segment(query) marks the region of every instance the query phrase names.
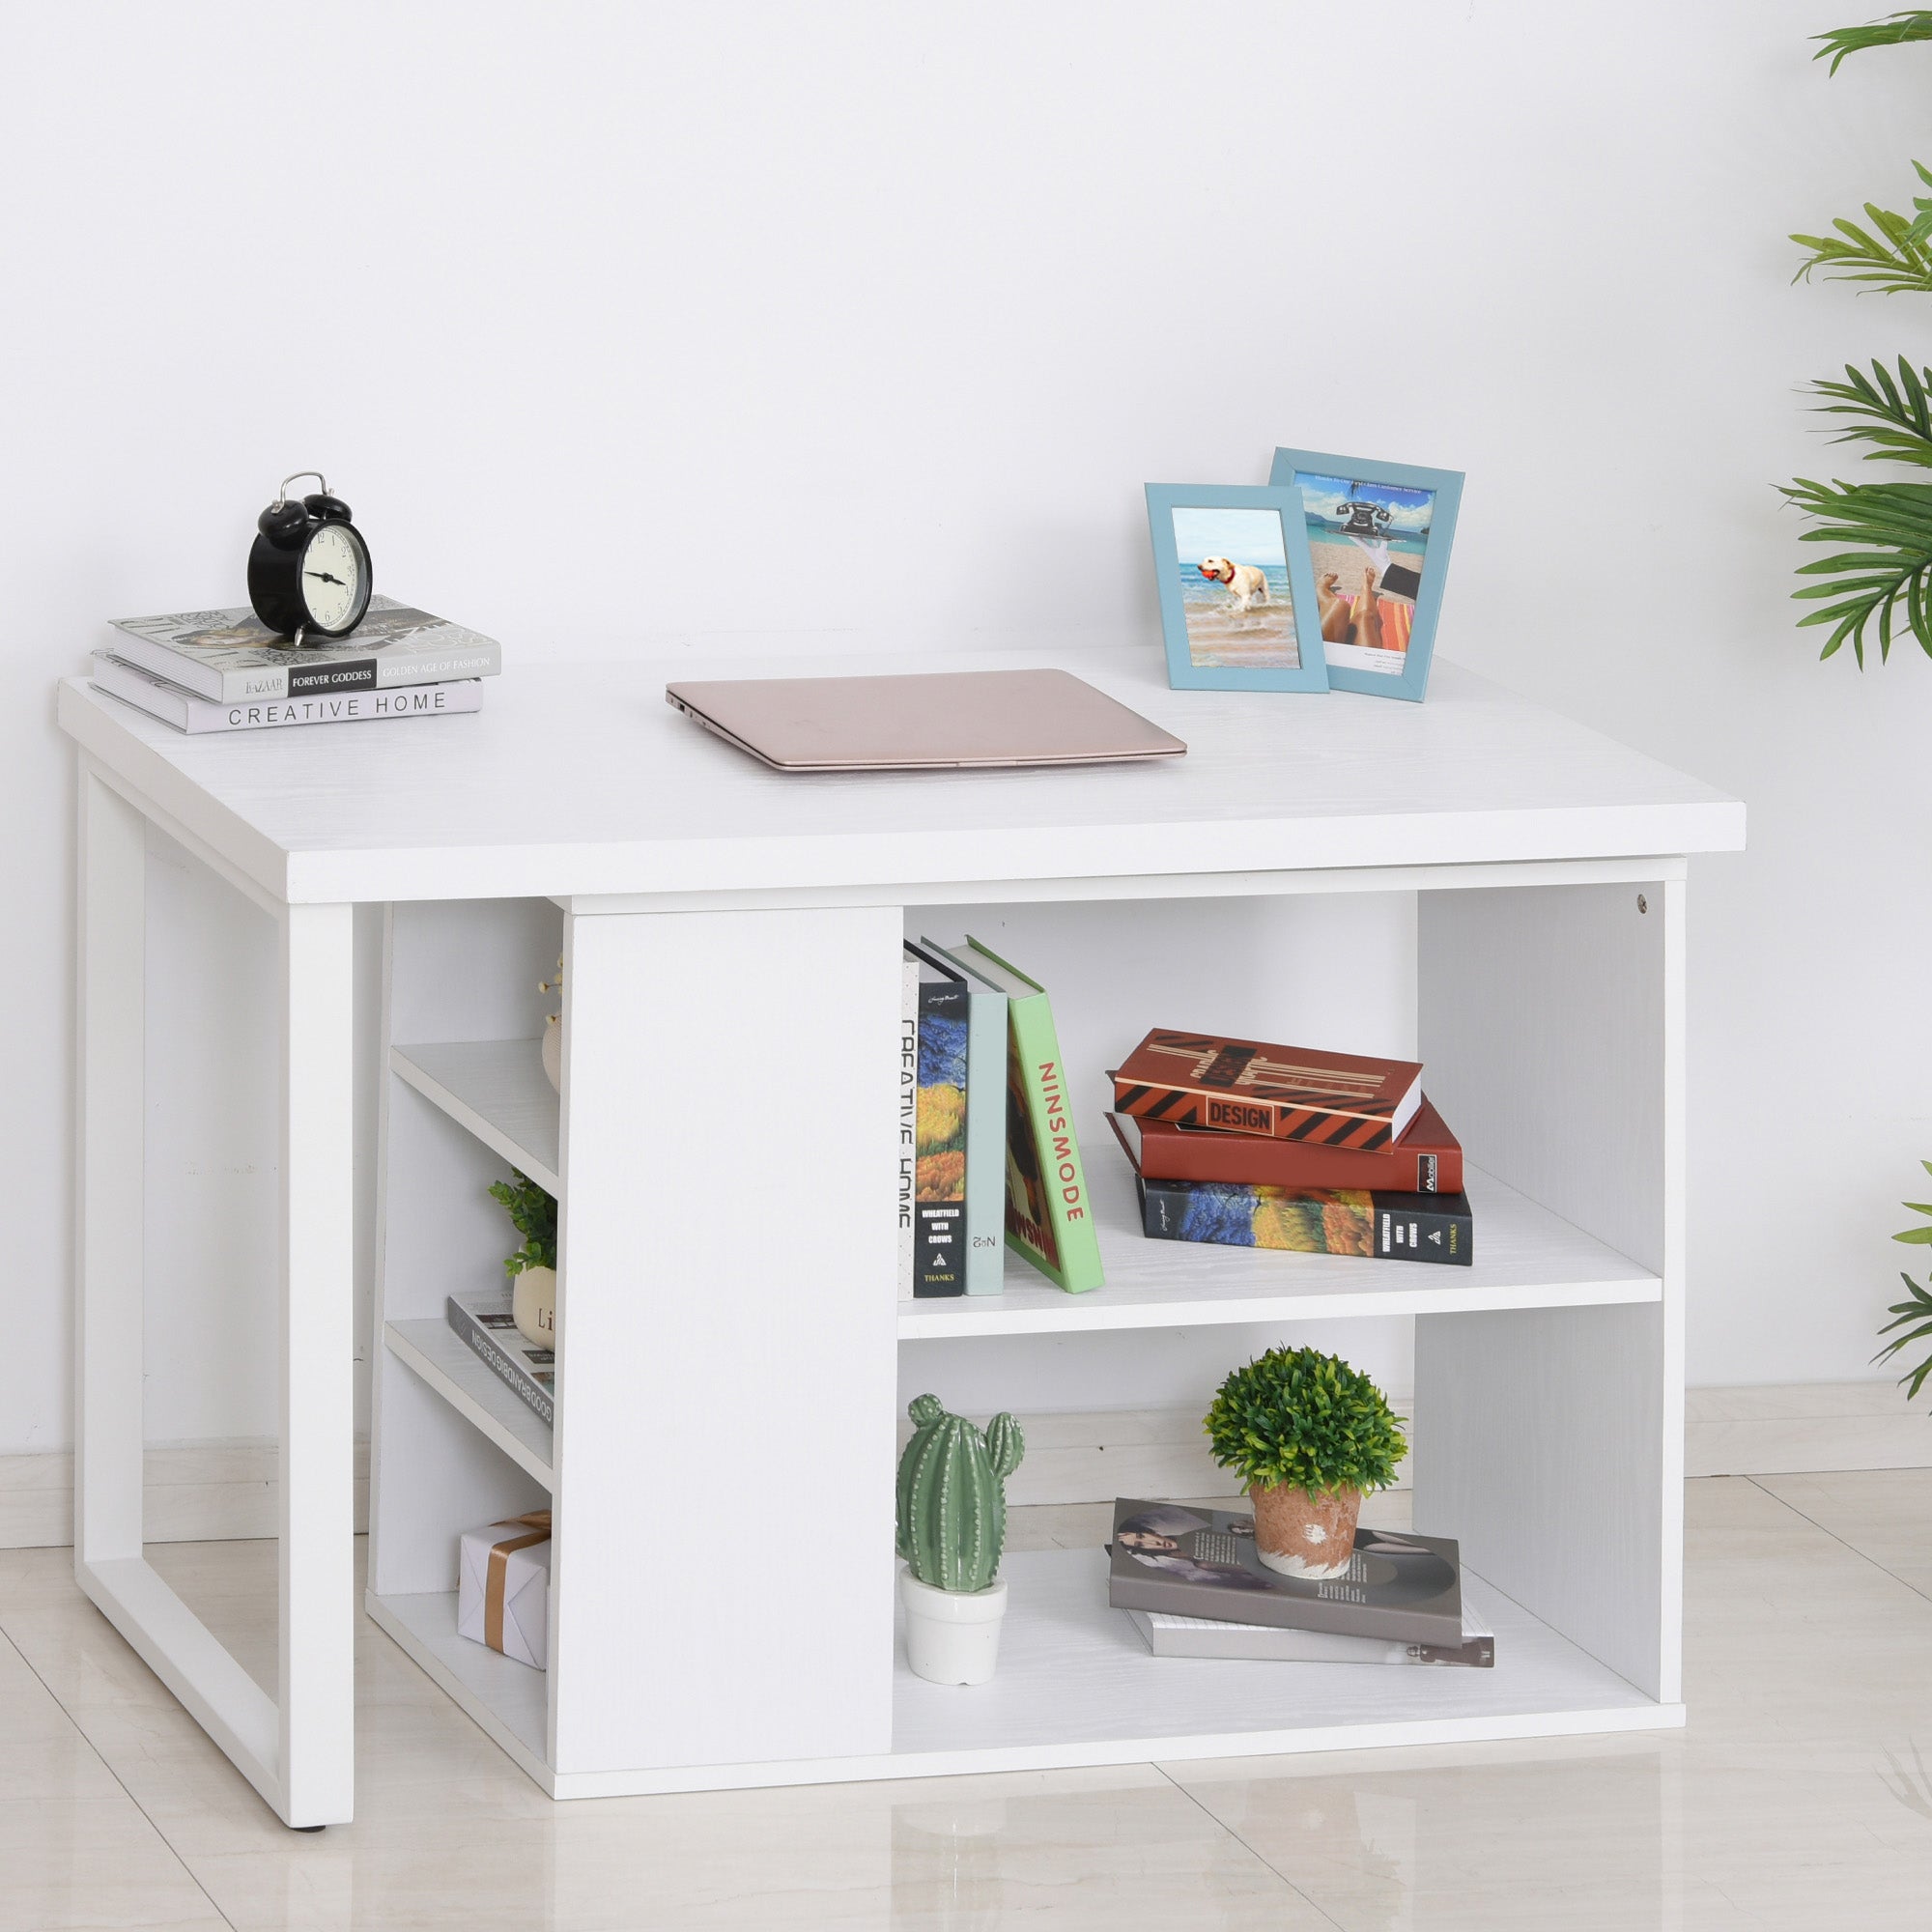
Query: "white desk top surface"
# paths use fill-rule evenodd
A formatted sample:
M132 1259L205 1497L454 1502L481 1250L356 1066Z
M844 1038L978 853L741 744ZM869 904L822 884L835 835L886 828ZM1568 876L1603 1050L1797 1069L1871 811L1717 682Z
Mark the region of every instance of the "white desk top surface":
M1109 652L717 663L697 660L520 667L490 682L478 715L187 737L73 678L60 687L60 722L95 757L273 895L295 901L734 891L1668 855L1741 848L1745 808L1720 792L1455 666L1438 662L1425 704L1364 697L1171 691L1155 649ZM673 678L1002 668L1050 662L1075 671L1188 742L1186 758L1102 767L922 774L784 775L769 771L670 710L662 690Z

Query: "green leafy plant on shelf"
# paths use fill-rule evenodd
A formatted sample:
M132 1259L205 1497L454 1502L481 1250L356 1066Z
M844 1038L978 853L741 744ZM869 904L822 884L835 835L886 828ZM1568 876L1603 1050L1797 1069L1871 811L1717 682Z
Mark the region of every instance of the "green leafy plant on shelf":
M512 1168L512 1179L492 1184L487 1193L506 1210L524 1244L504 1260L506 1273L513 1277L531 1267L556 1268L557 1205L554 1197L524 1174Z
M1882 1327L1879 1334L1894 1336L1873 1358L1876 1363L1889 1360L1913 1344L1932 1338L1932 1278L1928 1278L1928 1288L1921 1288L1908 1273L1901 1272L1908 1298L1890 1306L1891 1321ZM1932 1204L1908 1203L1902 1204L1916 1213L1929 1218L1925 1225L1917 1225L1896 1234L1892 1238L1904 1244L1932 1246ZM1915 1398L1932 1373L1932 1352L1898 1379L1907 1387L1908 1399ZM1932 1161L1920 1161L1928 1173L1932 1175Z
M1204 1421L1214 1462L1239 1475L1244 1489L1286 1487L1321 1496L1351 1489L1368 1494L1389 1487L1408 1449L1402 1426L1375 1382L1340 1358L1306 1349L1274 1349L1228 1375Z
M1831 552L1798 567L1804 583L1793 595L1816 606L1800 625L1830 627L1820 656L1828 659L1849 641L1862 668L1867 630L1874 626L1880 658L1887 659L1895 634L1906 630L1932 656L1932 484L1912 481L1850 482L1797 478L1782 493L1813 522L1800 541L1828 547ZM1844 381L1825 380L1810 385L1820 412L1842 419L1833 442L1863 444L1862 460L1932 470L1932 367L1917 368L1902 355L1894 372L1875 358L1869 376L1848 363ZM1932 196L1915 196L1911 216L1867 202L1862 223L1836 217L1829 234L1791 236L1806 252L1794 280L1819 274L1889 293L1932 293ZM1820 35L1815 58L1829 61L1832 73L1853 53L1932 38L1932 11L1907 10L1871 22ZM1932 189L1932 171L1914 161L1919 183Z

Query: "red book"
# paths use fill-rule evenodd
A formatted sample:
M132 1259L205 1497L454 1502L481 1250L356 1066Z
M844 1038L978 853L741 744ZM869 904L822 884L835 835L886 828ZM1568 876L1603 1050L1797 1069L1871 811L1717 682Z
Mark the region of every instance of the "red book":
M1140 1173L1149 1179L1173 1179L1307 1190L1364 1189L1374 1191L1454 1194L1463 1191L1463 1157L1461 1146L1425 1094L1406 1132L1391 1146L1370 1151L1187 1127L1157 1120L1111 1116Z
M1384 1148L1406 1131L1420 1103L1422 1066L1416 1064L1154 1029L1113 1074L1118 1112L1187 1126L1365 1151Z

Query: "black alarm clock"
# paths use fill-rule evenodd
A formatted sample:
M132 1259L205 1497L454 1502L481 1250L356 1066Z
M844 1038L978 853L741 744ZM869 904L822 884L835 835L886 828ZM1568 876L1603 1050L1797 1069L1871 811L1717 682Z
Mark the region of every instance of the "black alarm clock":
M326 478L318 471L299 471L283 480L276 500L261 513L247 572L249 598L261 623L296 642L341 639L354 631L366 613L373 588L368 547L351 521L350 505L328 493ZM288 497L289 484L302 476L314 476L322 489L296 501Z

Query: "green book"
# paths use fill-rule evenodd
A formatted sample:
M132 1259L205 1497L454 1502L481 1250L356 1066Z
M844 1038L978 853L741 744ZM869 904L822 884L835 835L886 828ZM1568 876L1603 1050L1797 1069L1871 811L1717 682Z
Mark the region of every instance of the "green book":
M1102 1286L1102 1266L1061 1052L1047 994L1037 982L971 938L947 950L985 982L1007 993L1009 1011L1005 1242L1067 1293L1081 1293Z

